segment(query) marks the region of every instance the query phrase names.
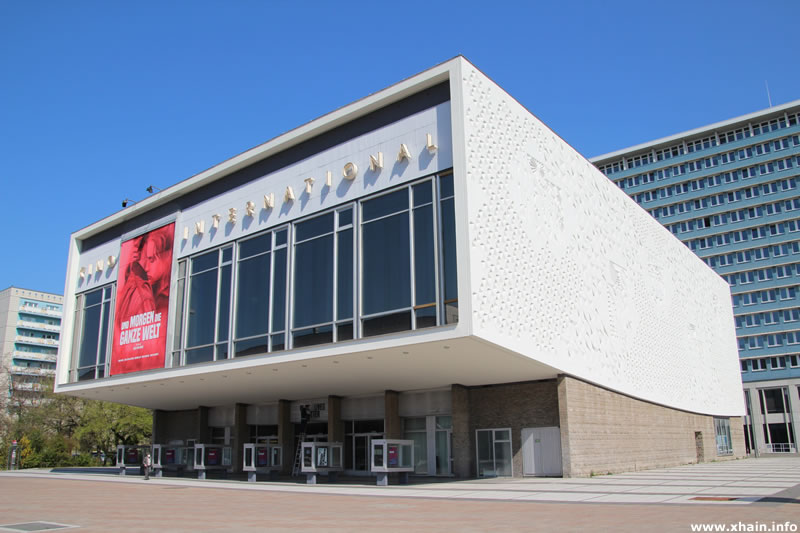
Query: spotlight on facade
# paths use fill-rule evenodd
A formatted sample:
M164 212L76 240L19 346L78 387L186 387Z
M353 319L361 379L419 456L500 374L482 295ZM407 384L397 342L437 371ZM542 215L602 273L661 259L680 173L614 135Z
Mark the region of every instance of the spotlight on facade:
M162 189L158 187L151 185L146 188L146 191L151 194L155 191L153 190L161 191Z

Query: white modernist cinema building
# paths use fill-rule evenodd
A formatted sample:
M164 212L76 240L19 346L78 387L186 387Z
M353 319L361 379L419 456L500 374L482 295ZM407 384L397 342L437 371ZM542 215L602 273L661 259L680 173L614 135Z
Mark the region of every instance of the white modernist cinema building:
M204 445L207 463L236 473L250 459L245 444L271 444L285 451L269 458L282 473L291 473L298 440L341 443L343 473L362 476L373 471L372 443L383 438L413 441L415 474L461 477L543 475L580 476L744 455L740 416L744 415L734 322L726 283L576 151L464 58L458 57L304 125L72 234L65 290L63 337L57 367L56 392L155 409L153 443L170 448L162 463L182 462L181 450Z

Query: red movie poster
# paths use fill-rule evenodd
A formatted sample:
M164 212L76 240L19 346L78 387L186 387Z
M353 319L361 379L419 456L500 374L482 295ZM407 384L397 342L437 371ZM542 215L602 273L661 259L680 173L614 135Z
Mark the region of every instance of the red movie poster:
M113 375L164 367L165 357L174 232L174 223L167 225L122 243L120 253L113 344L110 374Z

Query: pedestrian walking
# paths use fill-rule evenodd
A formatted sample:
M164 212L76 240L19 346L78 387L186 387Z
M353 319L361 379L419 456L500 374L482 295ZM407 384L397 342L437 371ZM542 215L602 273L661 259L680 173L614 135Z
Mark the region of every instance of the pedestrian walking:
M142 464L144 471L144 478L145 480L149 480L150 470L152 462L151 461L151 457L149 453L145 455L145 457Z

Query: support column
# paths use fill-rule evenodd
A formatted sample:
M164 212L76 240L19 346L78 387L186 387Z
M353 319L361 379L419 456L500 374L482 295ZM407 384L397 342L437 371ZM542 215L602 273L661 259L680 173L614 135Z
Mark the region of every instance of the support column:
M561 444L562 466L562 474L564 478L572 477L572 467L570 441L569 408L567 388L570 377L559 375L557 379L557 388L558 402L559 420Z
M469 389L460 384L452 384L451 389L452 413L452 447L454 475L459 478L468 478L477 476L477 469L475 464L475 453L470 421L469 396Z
M247 424L247 404L237 403L234 407L234 426L232 430L232 472L237 473L242 472L243 466L243 446L249 439L249 428Z
M800 397L800 390L798 390L798 382L791 380L786 385L788 391L789 405L788 405L790 421L792 425L790 430L793 432L795 448L796 453L800 451L800 400L797 399Z
M166 430L168 422L168 412L161 410L153 410L153 421L151 442L154 444L167 444L167 440L166 436L167 434Z
M764 432L763 427L765 415L761 411L761 404L760 391L758 385L754 384L749 384L750 397L751 417L753 428L753 446L755 450L755 455L758 456L766 452L766 443L764 437Z
M202 443L204 444L209 443L211 434L208 422L209 408L205 406L199 406L197 409L197 415L195 427L195 434L198 443Z
M328 397L327 411L328 415L328 442L344 442L344 430L341 415L341 397L332 395Z
M291 402L288 400L279 400L278 405L278 439L283 451L283 462L280 473L286 475L291 475L296 454L294 428L291 422Z
M385 405L384 424L384 434L386 439L397 439L402 438L402 423L399 414L399 392L391 390L386 390L384 400Z

